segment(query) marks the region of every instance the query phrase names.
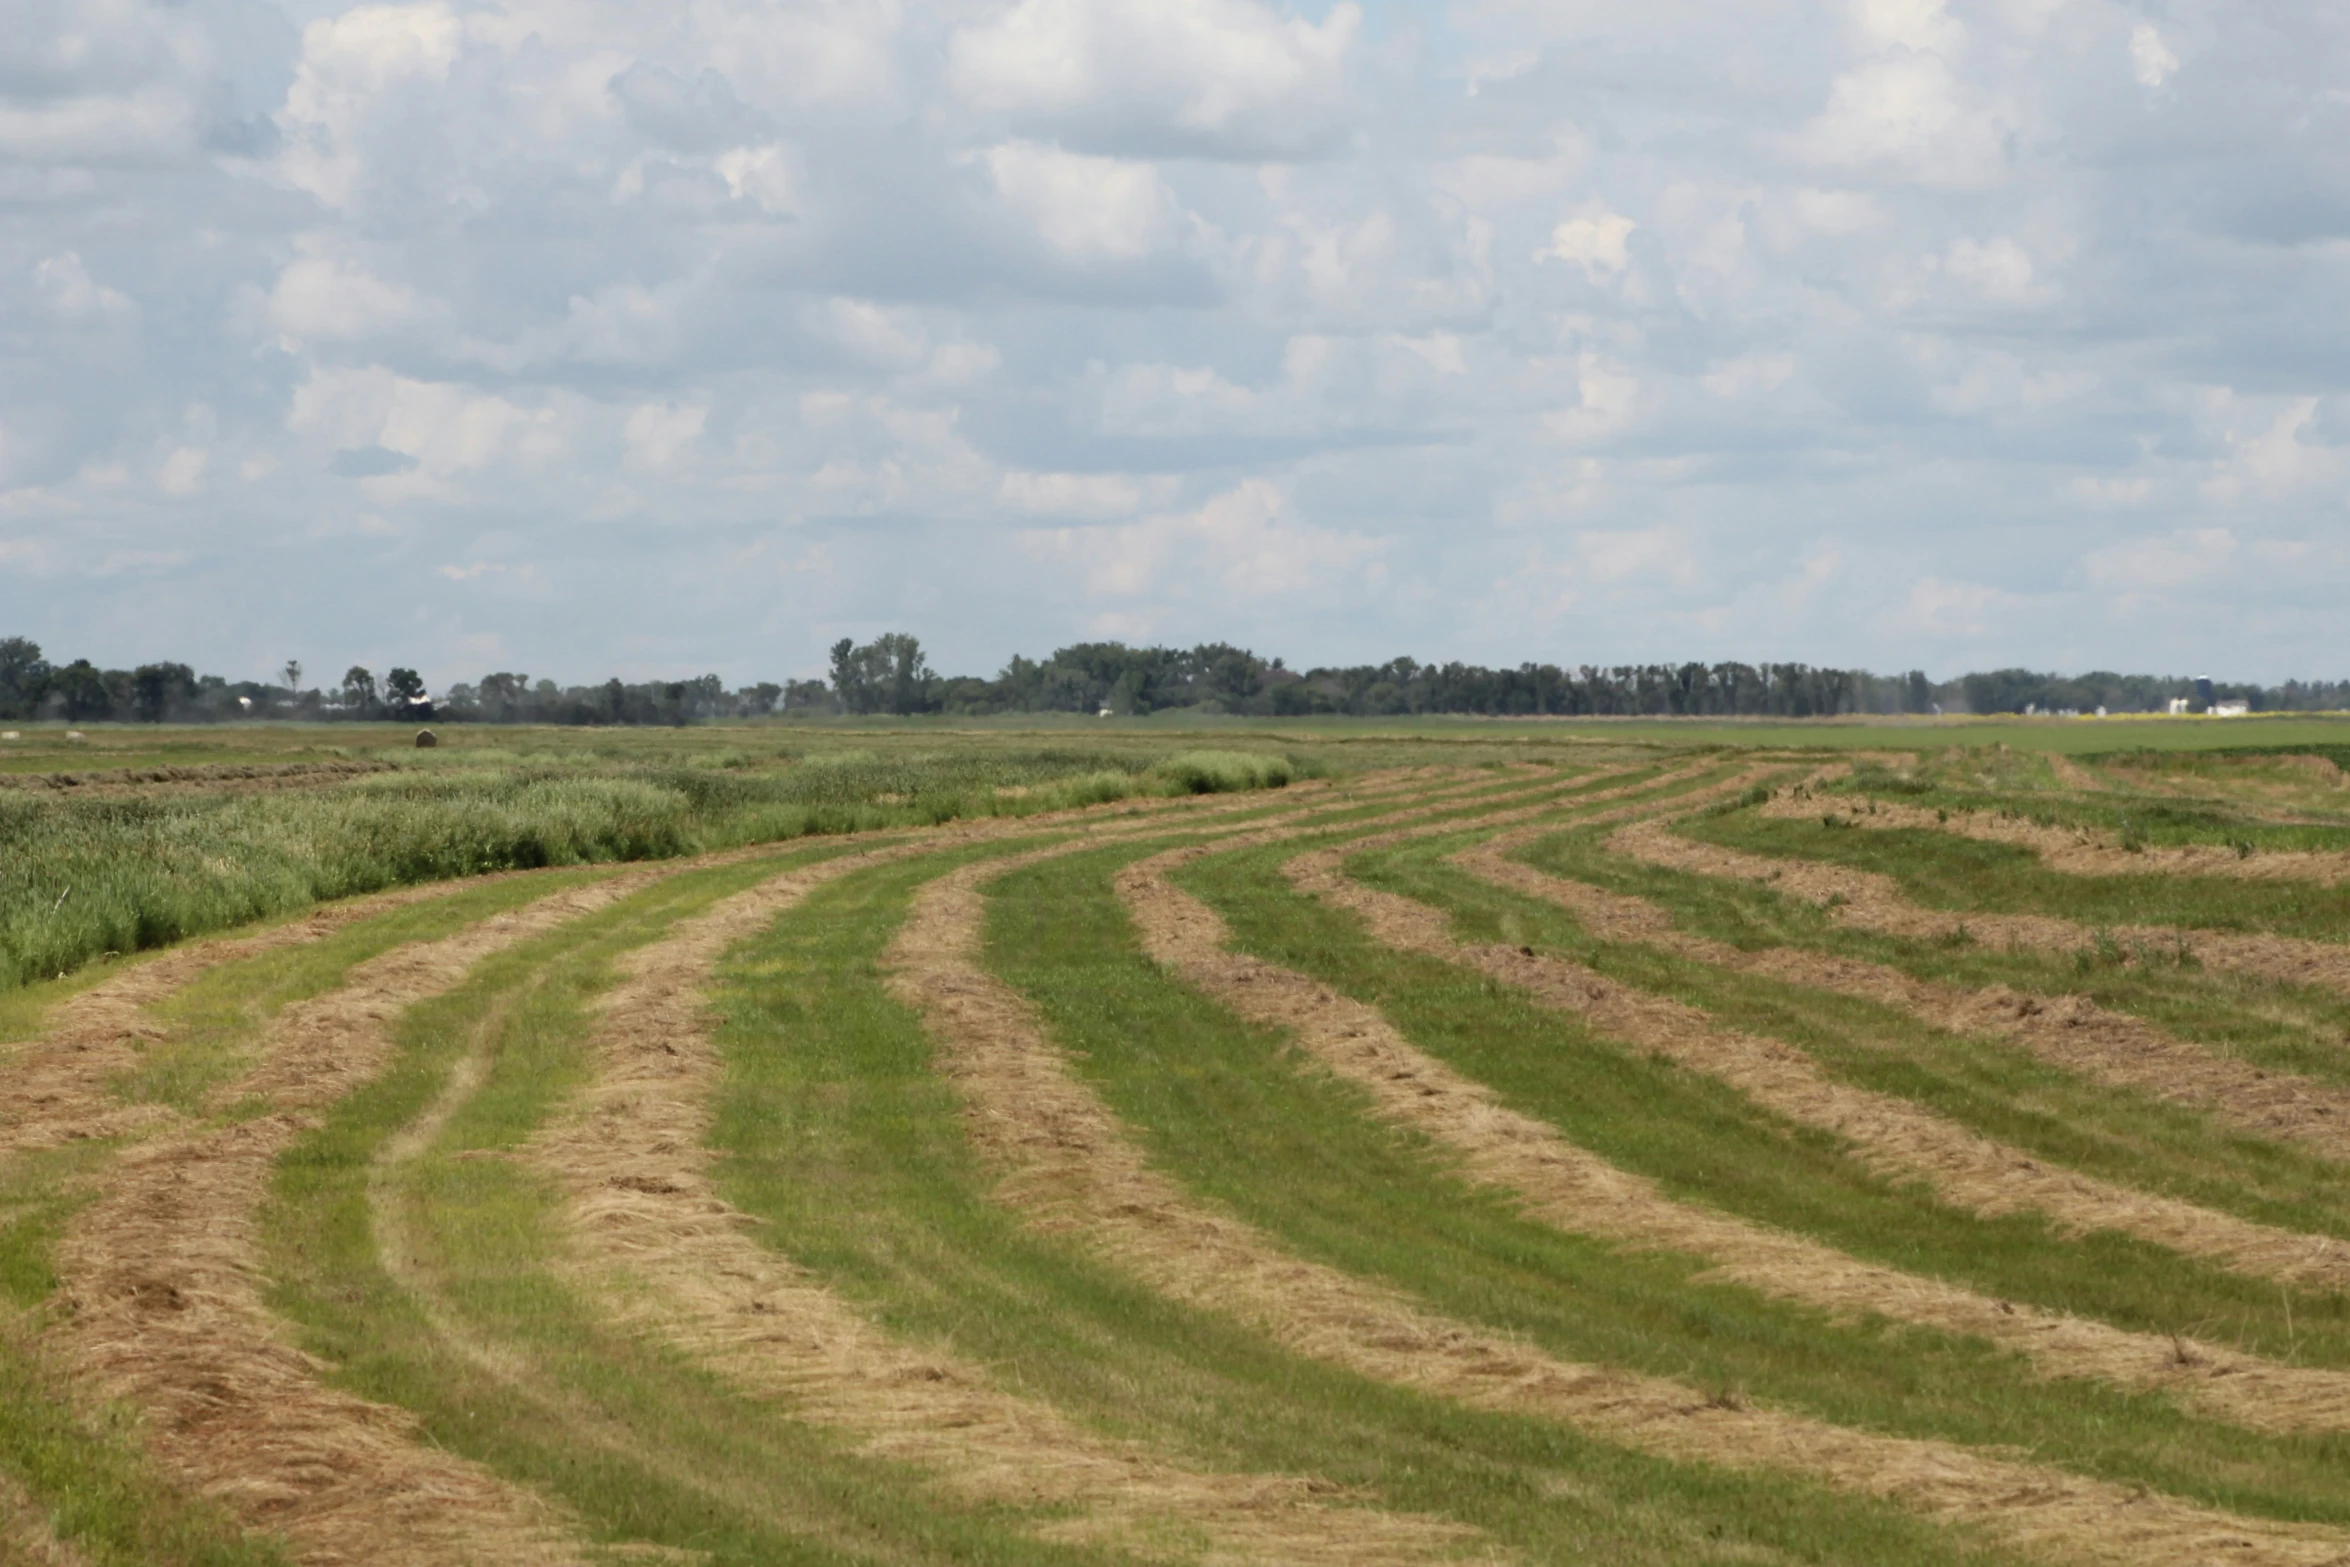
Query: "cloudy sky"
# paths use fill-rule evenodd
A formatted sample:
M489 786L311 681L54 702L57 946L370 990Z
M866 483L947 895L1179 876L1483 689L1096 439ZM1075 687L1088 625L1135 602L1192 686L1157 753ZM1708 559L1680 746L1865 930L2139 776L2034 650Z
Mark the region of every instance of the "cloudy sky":
M811 674L834 637L909 628L957 671L1082 638L1240 641L1294 660L1784 658L1949 672L1995 664L2342 677L2350 661L2350 8L2313 0L1396 0L1287 6L1248 0L451 0L345 7L318 0L10 0L0 51L0 629L112 664L174 656L231 676L414 663L437 684L503 667L563 678Z

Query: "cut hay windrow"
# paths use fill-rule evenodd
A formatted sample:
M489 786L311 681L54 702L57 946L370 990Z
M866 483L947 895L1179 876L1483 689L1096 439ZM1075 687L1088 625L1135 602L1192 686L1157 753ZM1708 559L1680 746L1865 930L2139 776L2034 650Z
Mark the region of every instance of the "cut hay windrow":
M109 1171L102 1194L76 1219L58 1253L66 1309L51 1336L86 1388L145 1410L149 1452L168 1472L286 1538L306 1563L584 1562L554 1512L534 1496L421 1442L407 1414L327 1387L314 1360L289 1346L262 1301L254 1220L278 1157L329 1106L371 1078L392 1053L391 1027L401 1009L455 987L482 958L602 908L684 866L664 863L632 870L489 917L448 938L396 948L354 968L339 989L288 1008L269 1031L260 1063L217 1102L263 1111L221 1126L189 1128L129 1150Z
M1891 1006L1945 1031L2011 1040L2050 1065L2098 1081L2136 1089L2256 1135L2298 1143L2330 1159L2350 1162L2350 1091L2295 1073L2265 1068L2212 1052L2145 1020L2109 1010L2086 996L2043 997L1998 986L1978 988L1928 981L1865 959L1786 946L1749 950L1681 930L1667 912L1648 900L1546 872L1512 857L1509 851L1549 829L1506 833L1453 856L1451 862L1492 885L1561 907L1600 940L1648 945L1699 962Z
M1570 959L1499 944L1454 944L1443 912L1330 874L1310 890L1360 915L1381 941L1418 950L1442 952L1624 1041L1720 1079L1771 1111L1844 1138L1863 1161L1887 1176L1922 1178L1947 1203L1986 1217L2031 1210L2071 1233L2113 1230L2256 1277L2318 1290L2350 1290L2350 1241L2263 1224L2200 1205L2120 1186L2036 1159L1900 1097L1838 1082L1797 1046L1719 1025L1700 1008L1608 978Z
M868 1454L921 1466L952 1492L973 1501L1043 1503L1075 1511L1045 1527L1048 1536L1129 1544L1153 1556L1152 1536L1204 1534L1209 1560L1304 1564L1409 1564L1456 1558L1476 1534L1456 1524L1348 1502L1335 1485L1307 1476L1207 1472L1081 1427L1052 1406L998 1389L980 1366L888 1335L788 1259L753 1239L746 1220L713 1189L705 1144L719 1064L702 995L716 960L831 880L943 848L928 840L792 871L724 900L623 961L624 979L605 997L594 1038L596 1072L567 1121L533 1144L533 1159L569 1192L571 1218L592 1260L587 1280L617 1313L687 1349L751 1392L786 1399L796 1415L854 1433ZM1142 829L1143 823L1104 823L1086 834L1087 843ZM955 835L963 844L1008 835L1001 831Z
M2268 934L2243 934L2170 926L2104 926L2093 929L2057 916L1929 909L1910 900L1894 878L1880 873L1798 859L1759 855L1687 838L1654 821L1635 821L1607 837L1605 849L1639 863L1691 874L1760 884L1789 897L1822 906L1834 922L1910 940L1959 940L2061 953L2096 952L2102 942L2173 957L2182 954L2208 967L2350 995L2350 945Z
M282 924L245 936L210 938L148 957L57 1005L40 1035L0 1061L0 1157L77 1141L126 1134L175 1117L165 1106L122 1104L106 1092L107 1083L136 1066L141 1046L163 1036L146 1010L216 966L323 939L351 925L398 908L455 894L490 878L408 888L316 908Z
M164 1470L288 1539L306 1562L571 1562L582 1558L566 1527L538 1497L419 1442L407 1412L337 1392L318 1380L321 1366L289 1346L262 1302L254 1222L277 1158L331 1105L373 1077L391 1054L390 1030L401 1009L454 987L478 961L680 872L749 860L772 850L753 848L635 868L485 919L442 941L408 944L353 967L339 989L288 1008L267 1033L258 1066L212 1100L237 1119L170 1132L119 1157L59 1248L63 1311L52 1337L85 1389L147 1411L149 1451ZM1123 808L1122 820L1222 814L1263 800L1194 796ZM69 1122L103 1114L103 1084L79 1078L88 1100L52 1104L54 1118ZM1009 830L1105 812L1073 811L1002 822ZM174 959L134 971L151 988Z
M978 964L986 881L1080 845L986 862L956 870L923 888L886 961L893 990L924 1017L945 1074L969 1103L966 1128L1000 1173L997 1195L1039 1229L1080 1239L1172 1300L1244 1321L1287 1350L1373 1379L1479 1408L1559 1421L1611 1442L1674 1461L1784 1474L1893 1502L2063 1561L2137 1566L2148 1561L2315 1565L2350 1560L2350 1533L2250 1518L1945 1442L1884 1436L1710 1396L1667 1379L1572 1362L1428 1311L1393 1291L1290 1254L1252 1227L1197 1203L1147 1163L1110 1110L1072 1073L1026 1000Z
M1376 1008L1333 993L1307 976L1229 949L1229 932L1215 911L1168 880L1173 868L1228 849L1214 844L1174 849L1124 869L1116 884L1150 955L1235 1013L1284 1030L1333 1071L1367 1091L1383 1112L1462 1154L1473 1177L1527 1197L1538 1214L1562 1228L1707 1257L1730 1280L1848 1317L1865 1313L1986 1339L2027 1355L2046 1373L2172 1391L2214 1417L2265 1430L2350 1430L2350 1373L2296 1368L2176 1335L2128 1332L2093 1320L2024 1307L1928 1277L1858 1261L1833 1247L1666 1198L1651 1184L1570 1143L1547 1123L1509 1108L1485 1087L1414 1047ZM1512 983L1522 981L1524 950L1458 942L1441 911L1348 881L1341 865L1352 854L1481 825L1446 823L1378 832L1291 858L1282 870L1302 891L1357 913L1376 940L1446 961L1464 962ZM1500 836L1493 843L1558 830L1547 822ZM1253 843L1278 842L1275 833L1259 832Z
M1117 885L1152 957L1240 1016L1282 1029L1334 1072L1365 1090L1383 1112L1462 1154L1473 1178L1524 1196L1541 1217L1563 1229L1705 1257L1729 1280L1848 1318L1865 1314L1985 1339L2029 1356L2044 1373L2173 1392L2210 1416L2253 1428L2276 1431L2350 1429L2350 1373L2297 1368L2177 1335L2129 1332L2094 1320L2021 1306L1927 1276L1862 1262L1828 1245L1665 1197L1650 1183L1572 1144L1548 1123L1509 1108L1491 1090L1417 1049L1373 1007L1336 994L1309 977L1230 949L1221 917L1166 878L1176 866L1217 851L1213 846L1172 850L1124 870ZM1440 912L1344 881L1341 857L1406 835L1385 834L1291 859L1283 869L1302 890L1359 914L1376 940L1521 983L1524 951L1458 942Z
M2047 825L2009 811L1933 809L1887 800L1788 793L1763 804L1757 814L1777 820L1818 819L1824 812L1847 826L1873 830L1929 831L2030 850L2047 869L2068 875L2201 877L2337 885L2350 878L2350 852L2302 850L2240 850L2220 844L2126 846L2119 834L2083 827Z

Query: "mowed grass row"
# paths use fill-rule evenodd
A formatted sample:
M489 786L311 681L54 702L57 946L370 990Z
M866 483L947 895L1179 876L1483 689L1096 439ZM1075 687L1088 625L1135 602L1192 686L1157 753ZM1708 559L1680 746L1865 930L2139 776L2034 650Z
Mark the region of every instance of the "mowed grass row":
M1664 902L1694 929L1748 947L1779 942L1870 957L1922 977L1976 985L2003 984L2039 994L2081 994L2263 1067L2305 1073L2350 1085L2350 998L2329 989L2206 970L2173 950L2099 935L2109 926L2139 924L2276 934L2332 942L2350 939L2350 888L2190 877L2083 877L2048 871L2026 850L1930 832L1862 832L1730 811L1692 819L1678 829L1702 841L1790 860L1815 859L1890 876L1921 906L1958 912L2043 914L2074 921L2084 929L2083 946L2071 953L2030 952L1972 940L1912 941L1837 926L1816 907L1762 888L1636 865L1560 841L1526 856L1538 868L1575 866L1574 874Z
M731 959L716 999L729 1068L715 1139L727 1195L763 1222L762 1238L910 1339L943 1344L1098 1428L1216 1468L1326 1475L1393 1506L1460 1519L1527 1558L1611 1561L1994 1560L1994 1553L1898 1512L1792 1480L1657 1463L1546 1424L1467 1411L1296 1360L1217 1317L1157 1300L1071 1244L1032 1234L992 1198L916 1020L887 996L874 965L920 880L1006 846L946 852L829 886ZM583 1078L592 1008L619 955L784 862L681 875L483 966L464 987L405 1019L396 1069L347 1103L286 1164L268 1220L278 1304L355 1389L415 1409L430 1439L558 1498L599 1541L650 1543L723 1561L1096 1561L1118 1553L1040 1541L1036 1509L951 1502L916 1470L879 1461L614 1324L564 1266L558 1199L510 1155ZM2163 1400L2035 1381L2017 1362L1969 1342L1874 1325L1840 1326L1697 1278L1702 1261L1624 1252L1556 1235L1458 1180L1445 1159L1374 1121L1356 1098L1160 974L1139 955L1107 879L1156 840L1019 871L994 897L990 960L1036 998L1085 1071L1177 1177L1311 1255L1576 1357L1659 1370L1730 1399L1757 1398L1881 1429L2032 1446L2047 1460L2260 1514L2340 1521L2326 1478L2346 1454L2324 1440L2252 1438L2183 1418ZM127 1091L185 1107L228 1078L261 1018L312 983L295 963L180 997L174 1036ZM1365 984L1380 970L1477 1047L1559 1076L1560 1041L1491 984L1356 943L1331 962ZM1345 946L1277 876L1289 845L1205 861L1195 886L1283 939L1334 952ZM1723 1126L1798 1149L1807 1137L1704 1095L1664 1107L1708 1111L1666 1156L1703 1158ZM435 1105L461 1060L484 1073L421 1155L386 1165L386 1144ZM167 1493L120 1509L144 1527L183 1515L224 1561L266 1550ZM415 1270L390 1274L374 1247L387 1205L423 1249Z
M1320 768L1270 749L1199 750L1171 744L1152 752L1044 745L885 755L857 748L808 756L719 752L665 762L647 755L622 762L464 750L457 757L323 787L224 792L179 790L80 797L0 790L0 990L67 973L107 953L128 954L337 899L404 885L513 869L670 857L801 837L927 825L973 816L1029 814L1111 801L1274 786Z
M1166 1306L1065 1246L1030 1236L988 1198L918 1024L883 992L874 966L914 886L959 855L861 875L823 892L737 956L717 1000L732 1068L717 1135L729 1196L770 1222L769 1240L912 1337L942 1340L1082 1418L1206 1464L1337 1475L1400 1507L1422 1504L1525 1542L1535 1559L1673 1561L1750 1559L1755 1542L1785 1542L1820 1560L1967 1561L1971 1554L1887 1509L1633 1459L1538 1424L1473 1415L1296 1363L1214 1319ZM677 1545L723 1560L1087 1560L1089 1552L1041 1550L1016 1512L948 1506L902 1468L858 1459L836 1439L740 1399L670 1355L613 1332L564 1283L548 1247L552 1198L504 1159L460 1156L514 1148L582 1070L583 1003L612 954L686 909L654 913L651 892L630 902L642 924L623 930L623 910L488 964L471 986L411 1018L401 1069L350 1103L280 1184L282 1299L361 1389L418 1408L433 1439L557 1493L603 1536ZM483 1084L397 1184L414 1231L433 1237L428 1283L383 1276L367 1246L366 1173L385 1137L428 1105L452 1061L469 1049L488 1060Z
M1466 840L1442 840L1362 856L1350 867L1367 881L1449 911L1466 939L1533 944L1571 957L1610 978L1700 1007L1722 1025L1801 1047L1834 1080L1913 1101L1964 1127L2047 1161L2127 1187L2168 1195L2267 1224L2313 1234L2350 1236L2350 1167L2284 1142L2245 1133L2201 1112L2129 1087L2088 1080L2041 1060L2022 1045L1933 1027L1897 1007L1684 958L1641 943L1594 940L1568 914L1546 903L1489 884L1442 861ZM1579 875L1601 855L1591 834L1562 834L1538 846L1535 861L1562 874ZM2320 1321L2329 1296L2309 1297Z
M1780 858L1809 859L1892 875L1913 900L1927 907L1965 912L2045 914L2076 921L2089 928L2142 925L2263 933L2337 942L2350 930L2350 886L2166 874L2099 876L2052 871L2028 848L1921 829L1865 830L1808 819L1781 819L1740 811L1710 815L1681 825L1680 829L1695 840Z
M1561 1354L1639 1367L1870 1428L2020 1446L2062 1466L2277 1516L2338 1518L2347 1504L2337 1475L2350 1446L2340 1437L2261 1438L2183 1414L2165 1398L2043 1378L2024 1362L1969 1340L1875 1323L1854 1327L1702 1277L1706 1263L1566 1236L1514 1215L1507 1200L1458 1182L1447 1158L1373 1121L1361 1097L1299 1066L1264 1035L1217 1062L1215 1096L1172 1062L1212 1035L1200 1021L1161 1031L1162 1071L1133 1073L1120 1108L1156 1133L1153 1153L1310 1254L1402 1283L1458 1314L1524 1333ZM1497 1089L1507 1102L1678 1197L1814 1236L1870 1260L1947 1277L1993 1293L2146 1327L2171 1319L2179 1283L2275 1320L2280 1355L2288 1340L2274 1289L2203 1271L2155 1248L2106 1236L2069 1239L2024 1216L1988 1222L1940 1206L1922 1191L1873 1178L1828 1137L1760 1112L1722 1085L1666 1065L1463 968L1376 947L1350 918L1298 897L1277 874L1288 847L1204 859L1177 877L1230 921L1239 946L1377 1006L1419 1047ZM1120 1093L1103 1068L1134 1029L1104 1021L1070 1038L1107 1094ZM1050 900L1007 885L1004 910L1061 910L1081 889L1057 885ZM1543 939L1531 922L1505 939Z
M272 1542L248 1535L222 1508L182 1494L148 1468L137 1449L134 1410L91 1408L45 1350L38 1331L56 1304L55 1246L74 1213L90 1199L120 1143L95 1139L0 1158L0 1468L52 1517L56 1532L93 1562L135 1564L276 1562L284 1558ZM286 1007L338 985L353 966L405 942L437 940L491 915L607 872L591 868L502 879L354 923L322 939L215 965L152 1012L162 1036L146 1044L136 1067L114 1085L116 1099L201 1114L207 1095L249 1063L263 1029ZM29 1038L46 1010L82 985L32 987L17 993L9 1033ZM0 1103L10 1088L6 1058L0 1058Z
M0 1286L8 1293L9 1331L0 1341L0 1378L21 1394L0 1423L0 1474L13 1475L74 1545L97 1560L242 1560L274 1557L267 1543L245 1540L218 1511L183 1498L143 1469L119 1415L78 1406L40 1350L35 1331L58 1285L51 1253L64 1225L100 1184L115 1146L102 1140L17 1156L0 1167ZM143 1046L134 1065L114 1082L107 1102L162 1104L199 1118L218 1089L252 1063L261 1031L287 1006L335 987L356 964L399 944L447 937L486 916L611 873L601 867L509 877L369 918L315 940L217 964L151 1011L161 1036ZM21 989L10 997L9 1032L28 1039L37 1033L43 1011L86 986L79 981ZM679 912L649 894L626 907L654 909L637 922L640 937ZM746 876L772 875L777 863L722 875L714 893L699 881L684 884L713 897ZM843 841L809 849L799 860L821 859L870 845ZM0 1091L7 1087L10 1057L0 1054ZM1281 808L1277 796L1259 810Z

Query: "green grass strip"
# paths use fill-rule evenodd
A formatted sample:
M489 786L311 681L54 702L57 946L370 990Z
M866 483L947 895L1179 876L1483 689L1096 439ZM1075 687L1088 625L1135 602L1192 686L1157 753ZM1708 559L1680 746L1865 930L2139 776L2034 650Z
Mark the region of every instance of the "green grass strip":
M0 1465L56 1516L58 1534L99 1562L277 1562L276 1549L241 1533L218 1508L188 1498L150 1470L137 1450L128 1414L81 1408L65 1378L48 1365L30 1329L37 1315L0 1334ZM144 1060L121 1087L125 1099L161 1101L193 1112L206 1093L248 1063L260 1035L285 1006L335 988L352 966L404 942L437 939L487 916L611 872L599 869L501 880L356 922L320 940L220 963L152 1011L165 1037L144 1047ZM53 1249L120 1145L115 1140L94 1140L0 1159L0 1299L19 1308L39 1306L58 1288ZM95 971L50 989L47 1004L108 976Z
M1549 1423L1465 1409L1292 1356L1228 1320L1161 1299L1068 1240L1035 1234L989 1196L993 1181L963 1138L960 1100L938 1074L920 1023L885 992L876 964L916 885L950 866L945 857L861 875L825 889L728 963L721 1003L728 1074L714 1136L727 1197L765 1222L765 1238L896 1331L994 1366L1004 1380L1092 1424L1217 1468L1316 1474L1372 1492L1393 1507L1460 1518L1531 1559L1598 1563L1982 1561L1998 1556L1888 1506L1829 1493L1802 1482L1656 1461ZM1101 1008L1104 1029L1069 1033L1099 1071L1139 1050L1144 1082L1191 1085L1211 1076L1229 1025L1196 1009L1135 952L1100 884L1107 860L1071 861L1082 896L1044 871L1021 873L996 902L993 958L1046 1001ZM1260 1148L1236 1145L1237 1127L1212 1106L1187 1127L1191 1159L1244 1180ZM1303 1123L1291 1152L1254 1168L1268 1183L1331 1155ZM1344 1162L1321 1171L1315 1192L1349 1185L1360 1173ZM1371 1135L1369 1151L1392 1159L1384 1134Z
M1803 1048L1833 1080L1913 1101L1961 1125L2057 1164L2127 1187L2163 1194L2295 1231L2350 1237L2350 1169L2286 1143L2251 1135L2135 1088L2098 1083L2044 1062L2023 1047L1983 1036L1950 1034L1890 1005L1710 965L1642 944L1595 941L1544 901L1498 888L1441 862L1463 844L1449 838L1358 857L1348 868L1367 882L1447 910L1467 940L1526 942L1527 936L1506 934L1542 914L1544 942L1611 978L1700 1007L1725 1026Z
M2267 1438L2184 1416L2164 1397L2039 1378L2022 1360L1968 1339L1879 1324L1853 1329L1736 1286L1695 1280L1704 1261L1615 1248L1519 1218L1503 1198L1450 1179L1451 1160L1374 1120L1361 1095L1284 1060L1279 1041L1230 1022L1186 991L1168 997L1163 1022L1138 1009L1111 1016L1087 997L1111 981L1062 987L1051 973L1072 960L1013 962L1011 930L1054 922L1019 950L1058 953L1117 912L1100 884L1107 866L1067 862L1005 886L1000 914L1007 968L1048 1007L1091 1074L1170 1171L1322 1260L1401 1285L1458 1315L1524 1333L1562 1354L1746 1391L1841 1423L1976 1443L2015 1443L2080 1471L2278 1517L2350 1517L2338 1477L2350 1440L2337 1435ZM1232 921L1239 945L1377 1006L1416 1043L1584 1145L1685 1198L1817 1236L1859 1254L1985 1286L1986 1259L2024 1282L2059 1278L2083 1291L2114 1272L2157 1307L2186 1269L2153 1247L2064 1241L2027 1217L1980 1222L1868 1177L1829 1139L1762 1114L1722 1085L1609 1043L1472 971L1372 945L1351 918L1295 896L1276 869L1289 847L1202 860L1181 877ZM1106 971L1124 934L1094 936Z
M665 1347L617 1328L561 1278L561 1197L510 1156L584 1078L593 998L612 982L614 958L787 863L781 859L677 876L537 940L487 960L460 990L411 1010L399 1026L400 1053L388 1073L346 1101L283 1162L265 1224L277 1288L272 1300L352 1391L413 1410L428 1440L558 1499L598 1542L646 1542L726 1563L1093 1563L1115 1556L1037 1541L1023 1509L951 1505L907 1467L859 1457L845 1440L735 1392ZM387 1273L373 1247L369 1176L384 1142L433 1104L456 1062L471 1053L483 1060L486 1074L418 1159L397 1166L387 1191L424 1249L415 1290Z
M2031 849L1927 830L1826 827L1817 818L1790 820L1737 812L1692 819L1676 828L1694 839L1779 858L1819 861L1891 875L1911 899L1925 907L1963 912L2043 914L2071 920L2089 928L2138 925L2268 933L2337 942L2350 927L2350 886L2166 874L2080 875L2049 870Z
M2047 997L2082 995L2114 1011L2135 1015L2196 1043L2273 1071L2297 1072L2350 1088L2350 999L2317 988L2285 986L2267 978L2145 960L2119 949L2063 954L1963 940L1914 940L1836 924L1820 907L1766 886L1651 866L1605 852L1594 835L1564 832L1529 845L1518 856L1534 867L1656 902L1686 931L1751 951L1779 945L1854 957L1892 967L1922 980L1979 988L1999 985Z

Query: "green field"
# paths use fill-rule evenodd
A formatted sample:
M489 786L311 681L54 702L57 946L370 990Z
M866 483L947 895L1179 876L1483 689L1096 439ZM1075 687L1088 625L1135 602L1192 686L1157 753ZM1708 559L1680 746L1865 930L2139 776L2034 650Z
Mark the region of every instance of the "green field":
M1408 722L445 730L433 751L363 726L27 731L0 758L0 1563L2244 1563L2350 1562L2350 780L2350 723L2301 719L1775 724Z

